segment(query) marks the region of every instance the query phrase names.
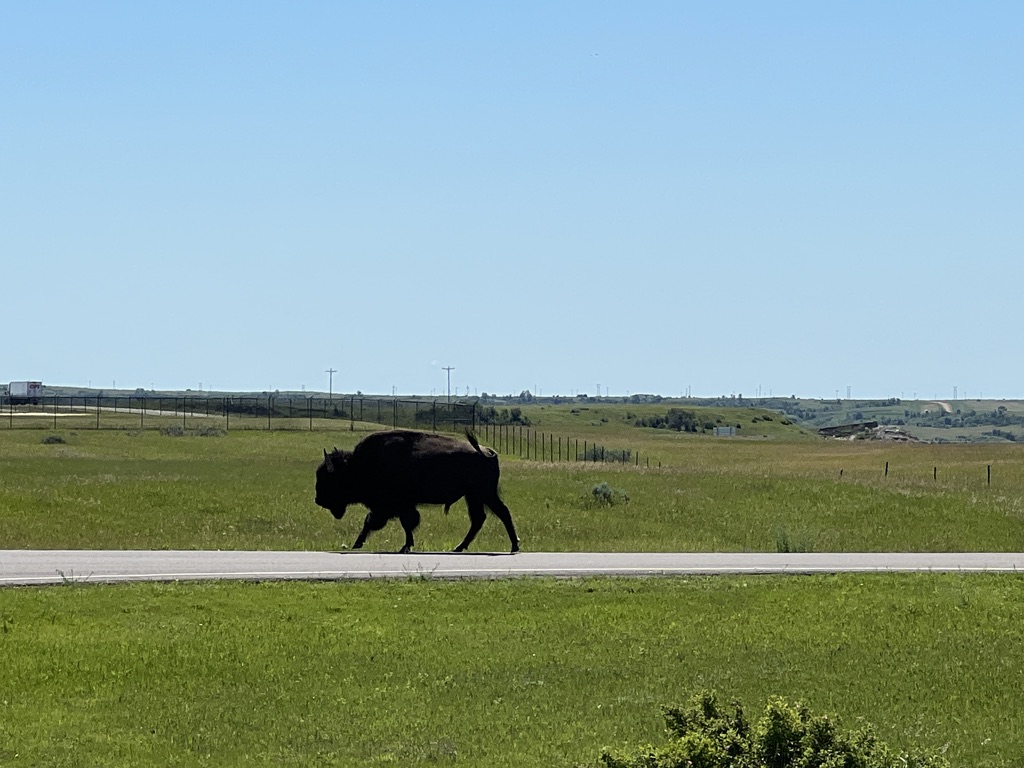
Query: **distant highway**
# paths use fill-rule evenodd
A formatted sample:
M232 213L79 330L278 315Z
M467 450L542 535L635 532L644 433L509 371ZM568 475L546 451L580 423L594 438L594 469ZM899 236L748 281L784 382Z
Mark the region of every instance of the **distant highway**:
M0 550L0 586L147 581L244 580L342 580L382 578L486 579L516 577L651 576L727 574L798 574L855 572L1024 572L1024 553L584 553L526 552L513 555L502 553L415 553L406 555L362 552L224 551Z

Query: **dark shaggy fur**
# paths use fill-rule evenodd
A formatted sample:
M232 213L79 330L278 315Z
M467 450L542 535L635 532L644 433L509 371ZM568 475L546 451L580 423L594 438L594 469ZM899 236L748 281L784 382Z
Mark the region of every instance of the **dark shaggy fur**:
M357 444L353 451L324 451L324 459L316 471L316 504L329 510L339 520L349 504L363 504L369 511L353 549L361 548L370 532L382 529L390 519L398 518L405 530L406 541L400 552L409 552L414 545L413 532L421 520L416 504L443 504L446 510L459 499L466 497L471 527L456 552L464 551L474 539L486 518L485 505L503 522L509 537L513 554L519 550L519 542L509 509L501 500L498 493L499 465L496 451L480 445L472 434L467 434L468 442L447 436L406 430L396 430L370 435Z

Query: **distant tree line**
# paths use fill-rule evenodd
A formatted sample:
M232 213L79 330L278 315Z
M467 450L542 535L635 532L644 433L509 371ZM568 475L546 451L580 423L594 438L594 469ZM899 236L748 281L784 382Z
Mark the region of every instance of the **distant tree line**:
M711 421L701 421L696 412L689 410L672 408L663 416L655 416L636 418L633 426L658 429L668 429L683 432L695 433L714 429L715 423Z
M476 414L477 422L481 424L510 425L530 426L531 423L529 417L523 414L521 409L516 407L508 408L502 408L500 411L493 406L477 407Z
M1013 414L1004 406L1000 405L995 410L979 412L975 409L965 410L957 409L952 412L947 412L940 408L925 412L905 410L903 419L889 419L882 422L898 425L906 424L924 427L947 427L954 428L985 426L1004 427L1024 425L1024 415ZM995 429L992 435L1006 437L1007 433L995 434Z

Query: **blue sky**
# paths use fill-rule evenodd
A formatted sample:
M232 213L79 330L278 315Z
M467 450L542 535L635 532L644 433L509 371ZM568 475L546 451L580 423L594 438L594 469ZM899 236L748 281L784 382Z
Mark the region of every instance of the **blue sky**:
M327 390L330 367L335 391L419 393L445 392L449 365L453 391L572 393L744 394L880 397L1024 397L1021 284L1024 279L1024 6L1016 3L724 3L184 2L172 3L0 3L0 303L0 380L40 379L49 384L230 390Z

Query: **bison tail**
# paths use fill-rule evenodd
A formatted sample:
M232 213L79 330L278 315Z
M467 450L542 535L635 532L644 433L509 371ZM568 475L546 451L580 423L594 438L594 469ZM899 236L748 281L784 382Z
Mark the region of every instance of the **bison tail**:
M475 435L470 429L466 429L465 433L468 440L477 453L486 458L492 461L497 461L498 455L497 453L493 448L481 446Z

